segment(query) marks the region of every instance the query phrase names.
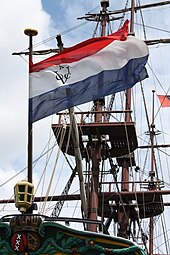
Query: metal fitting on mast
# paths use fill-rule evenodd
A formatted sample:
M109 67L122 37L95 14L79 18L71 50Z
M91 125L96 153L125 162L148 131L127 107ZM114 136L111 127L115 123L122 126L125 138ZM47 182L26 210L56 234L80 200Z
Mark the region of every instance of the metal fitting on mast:
M101 0L101 6L103 7L106 6L104 7L109 7L109 0Z
M36 36L38 33L38 31L34 29L28 28L24 30L25 35L30 36Z

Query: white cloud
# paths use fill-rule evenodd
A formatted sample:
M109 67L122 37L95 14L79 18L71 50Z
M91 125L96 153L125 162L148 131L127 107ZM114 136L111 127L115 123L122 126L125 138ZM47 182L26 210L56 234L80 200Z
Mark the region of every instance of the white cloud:
M0 180L0 186L9 176L9 178L27 165L27 115L28 75L28 70L27 57L24 56L25 61L18 56L12 56L12 52L18 52L28 48L28 38L24 33L24 28L36 28L39 32L39 36L33 38L35 43L41 41L49 36L52 24L49 15L43 11L40 0L35 1L31 0L20 0L12 1L9 0L5 1L1 1L0 16L0 28L1 32L0 49L0 69L1 75L0 98L0 121L1 125L0 130L0 174L2 178ZM0 189L6 190L11 184L11 183ZM44 140L41 136L41 146ZM37 146L37 151L41 148ZM25 172L20 178L25 175ZM11 191L13 192L13 187Z

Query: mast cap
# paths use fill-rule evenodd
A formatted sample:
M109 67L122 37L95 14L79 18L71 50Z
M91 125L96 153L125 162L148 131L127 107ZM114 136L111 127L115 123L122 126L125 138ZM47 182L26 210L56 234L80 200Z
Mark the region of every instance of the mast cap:
M101 6L104 7L104 6L109 7L109 0L101 0Z
M38 31L34 29L28 28L24 30L25 35L30 36L36 36L38 33Z

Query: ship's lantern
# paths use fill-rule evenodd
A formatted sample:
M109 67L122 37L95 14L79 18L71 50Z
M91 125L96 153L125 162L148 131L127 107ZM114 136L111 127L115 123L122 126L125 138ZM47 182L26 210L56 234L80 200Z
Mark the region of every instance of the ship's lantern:
M33 201L34 187L35 186L31 183L25 180L19 182L17 182L14 188L15 205L18 209L19 211L23 213L27 211L31 206Z

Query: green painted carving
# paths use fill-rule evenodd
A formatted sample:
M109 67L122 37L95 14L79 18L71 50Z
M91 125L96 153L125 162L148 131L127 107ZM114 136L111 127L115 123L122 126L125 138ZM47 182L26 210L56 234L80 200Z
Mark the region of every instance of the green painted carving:
M11 234L11 228L9 227L10 226L5 223L0 223L0 233L4 232L5 230L5 233L4 233L7 239Z
M29 250L29 255L39 255L46 254L53 255L59 252L66 254L76 254L89 255L87 254L96 255L105 255L109 254L116 255L145 255L145 252L138 246L134 245L128 240L115 239L121 243L122 242L125 244L129 244L129 247L120 249L118 246L113 247L111 244L105 244L101 242L105 240L111 241L116 240L109 236L98 235L94 233L91 233L83 231L77 231L58 224L50 222L40 224L42 225L39 228L39 233L41 233L42 242L42 246L37 251L31 252ZM9 234L10 234L10 229L8 225L0 224L0 255L23 255L23 253L19 253L11 249ZM100 242L96 242L97 238L102 238Z
M105 248L102 246L98 244L91 246L89 241L93 241L95 244L95 240L90 239L82 240L78 238L74 237L65 237L64 233L59 232L56 236L56 241L52 238L47 239L42 246L37 252L31 253L29 254L32 255L39 255L43 253L53 255L51 254L55 254L58 252L69 254L89 254L89 252L94 252L91 254L102 255L111 254L118 255L135 254L135 252L137 252L142 255L145 255L145 252L138 246L134 245L127 248L119 249L111 249ZM61 245L60 245L56 242L60 241Z
M2 241L0 238L0 254L5 255L10 255L8 254L15 255L17 254L15 253L17 252L13 251L11 247L9 242L4 240ZM19 254L17 253L19 255L21 254Z

